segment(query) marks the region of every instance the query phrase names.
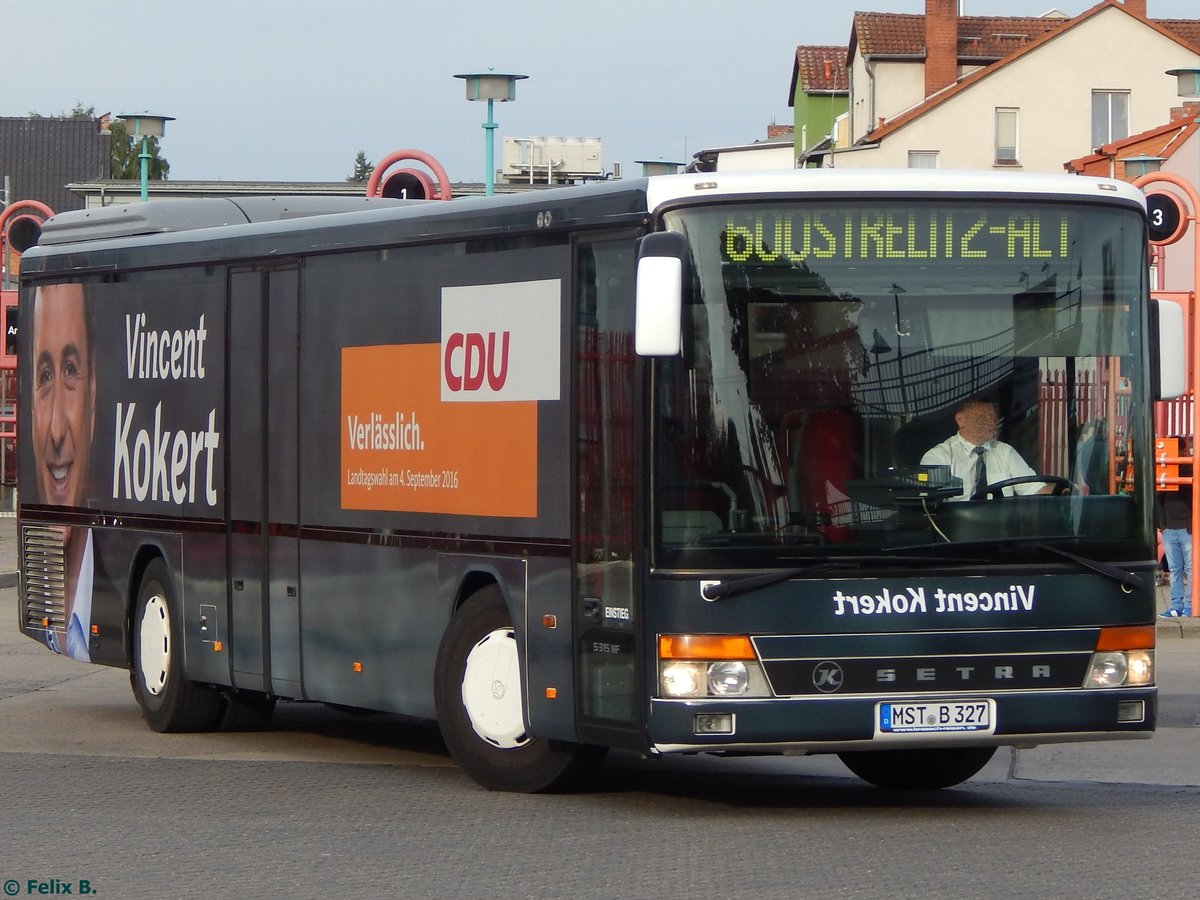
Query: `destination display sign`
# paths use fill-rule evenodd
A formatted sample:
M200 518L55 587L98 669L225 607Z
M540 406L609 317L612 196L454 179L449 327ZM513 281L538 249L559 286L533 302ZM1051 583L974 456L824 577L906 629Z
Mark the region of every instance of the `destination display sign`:
M1075 217L1068 212L1050 207L1016 209L1007 205L944 209L927 206L886 206L882 207L798 205L786 208L761 208L729 210L722 234L721 258L731 262L795 264L808 260L877 261L932 260L955 261L1041 261L1065 259L1073 252Z

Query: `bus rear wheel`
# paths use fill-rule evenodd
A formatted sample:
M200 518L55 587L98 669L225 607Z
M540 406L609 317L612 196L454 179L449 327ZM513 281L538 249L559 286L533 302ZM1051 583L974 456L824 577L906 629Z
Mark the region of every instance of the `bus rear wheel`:
M141 581L133 622L132 664L130 678L134 694L151 729L157 732L186 732L209 731L217 727L224 711L224 699L220 693L186 680L183 669L182 630L179 605L176 601L168 568L161 559L156 559L147 566Z
M452 757L476 782L490 789L523 792L547 792L567 788L605 755L602 748L533 736L526 731L520 665L514 630L499 586L491 585L470 597L454 616L443 639L437 658L435 696L439 728Z
M996 747L960 748L841 752L838 757L858 777L878 787L893 790L936 790L956 785L974 776L989 762L995 752Z

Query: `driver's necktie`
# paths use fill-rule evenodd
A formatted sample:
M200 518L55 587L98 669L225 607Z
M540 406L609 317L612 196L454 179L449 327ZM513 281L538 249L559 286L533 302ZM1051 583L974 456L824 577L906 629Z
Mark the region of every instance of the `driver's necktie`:
M976 461L974 479L974 488L970 499L975 500L979 500L986 499L988 482L984 457L988 449L984 446L980 445L975 447L972 452L976 457Z

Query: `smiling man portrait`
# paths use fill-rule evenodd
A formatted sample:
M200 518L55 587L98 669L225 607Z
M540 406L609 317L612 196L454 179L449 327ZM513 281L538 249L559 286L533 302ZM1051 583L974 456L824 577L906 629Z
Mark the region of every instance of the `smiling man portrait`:
M86 507L90 456L95 417L94 329L82 284L60 284L39 287L34 303L32 347L34 385L31 420L39 503L71 509ZM87 635L90 629L92 589L92 548L90 528L63 527L65 575L65 631L47 631L47 644L53 649L83 661L90 661Z

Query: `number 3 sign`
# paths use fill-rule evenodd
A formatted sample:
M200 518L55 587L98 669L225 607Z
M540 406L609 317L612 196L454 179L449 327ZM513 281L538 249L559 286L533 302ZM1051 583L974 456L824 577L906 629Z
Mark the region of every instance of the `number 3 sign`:
M1150 244L1163 245L1174 243L1181 237L1186 229L1187 215L1181 199L1175 194L1164 191L1146 193L1146 197Z

